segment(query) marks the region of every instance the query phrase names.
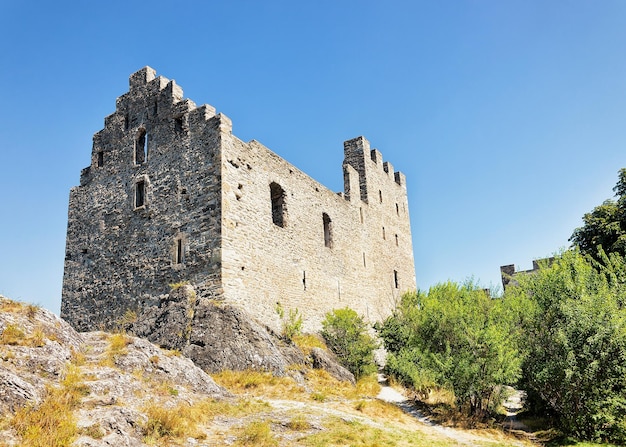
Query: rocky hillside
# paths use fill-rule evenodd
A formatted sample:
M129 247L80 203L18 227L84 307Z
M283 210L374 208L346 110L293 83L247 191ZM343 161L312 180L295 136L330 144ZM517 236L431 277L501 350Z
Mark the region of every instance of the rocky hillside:
M393 405L375 399L380 389L375 380L360 381L355 386L349 373L342 382L314 365L331 369L335 375L345 374L345 370L337 369L333 357L321 349L306 349L307 355L299 354L305 363L290 366L284 375L248 370L238 372L226 370L210 376L177 351L164 350L143 339L120 333L91 332L79 334L52 313L32 305L19 303L0 297L0 446L72 446L95 447L250 445L269 446L378 445L434 446L455 445L525 445L500 433L475 433L450 436L416 420Z

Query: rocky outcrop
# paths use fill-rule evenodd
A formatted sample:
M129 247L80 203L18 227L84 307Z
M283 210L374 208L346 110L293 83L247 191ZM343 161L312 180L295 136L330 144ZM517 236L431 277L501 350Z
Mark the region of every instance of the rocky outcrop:
M128 327L131 332L169 349L177 349L207 372L215 372L226 369L238 370L253 369L270 371L278 375L284 375L290 365L307 363L305 357L299 349L283 340L265 327L259 324L244 311L231 305L205 299L197 299L193 287L186 285L177 288L168 296L162 299L159 306L150 308Z
M144 427L147 420L144 409L150 405L172 407L182 403L188 405L203 399L219 399L231 396L228 392L216 384L209 375L177 351L166 351L145 340L123 334L112 334L101 332L77 333L66 323L47 310L14 302L0 296L0 414L7 415L27 405L37 408L48 396L49 390L64 387L63 380L73 370L84 394L75 415L79 432L88 432L96 426L100 436L79 436L73 445L94 447L115 446L143 446ZM0 430L0 438L8 445L20 445L19 437L10 426Z
M357 383L356 382L354 375L348 370L339 364L339 363L333 355L322 349L316 347L311 349L312 366L317 369L324 369L332 376L338 380L343 381L347 381L353 384Z

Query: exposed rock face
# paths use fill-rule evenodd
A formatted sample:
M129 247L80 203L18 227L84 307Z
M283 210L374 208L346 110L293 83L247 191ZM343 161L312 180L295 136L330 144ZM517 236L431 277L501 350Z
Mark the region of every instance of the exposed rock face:
M286 343L269 330L256 322L244 311L233 306L205 299L197 299L193 287L187 285L174 289L170 295L161 300L160 307L151 307L128 328L135 334L169 349L177 349L207 372L215 372L225 369L239 370L252 369L266 370L284 376L290 364L304 364L306 360L301 351L294 346Z
M94 427L101 431L101 437L80 436L73 445L86 447L123 446L143 446L144 425L147 420L144 409L148 405L176 406L180 403L190 404L198 400L210 398L220 399L231 395L218 385L201 369L179 353L165 351L143 339L120 334L113 336L104 332L77 333L66 323L47 310L10 301L0 296L0 415L7 415L26 405L37 406L46 399L48 388L58 388L69 367L78 368L86 393L76 414L79 431ZM8 445L21 445L16 432L9 428L0 431L0 438ZM118 348L113 349L114 337L118 337Z
M339 364L337 360L329 353L319 348L313 348L311 351L311 356L314 368L326 370L331 376L341 381L347 381L355 384L356 382L354 375L348 370Z

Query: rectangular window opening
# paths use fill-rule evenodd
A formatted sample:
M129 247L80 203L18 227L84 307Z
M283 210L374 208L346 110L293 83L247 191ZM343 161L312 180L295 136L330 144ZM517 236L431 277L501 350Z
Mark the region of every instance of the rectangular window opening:
M103 155L103 151L99 151L97 154L97 167L103 167L104 162Z
M135 192L135 208L137 208L141 207L145 205L145 180L141 180L136 183Z
M183 118L182 116L180 117L175 118L175 131L181 133L182 133L184 129L183 122Z
M145 129L141 129L139 134L135 142L135 164L137 165L142 164L146 161L147 157L148 145L148 135Z
M324 239L325 247L332 248L332 222L328 214L324 213L323 214L323 221Z

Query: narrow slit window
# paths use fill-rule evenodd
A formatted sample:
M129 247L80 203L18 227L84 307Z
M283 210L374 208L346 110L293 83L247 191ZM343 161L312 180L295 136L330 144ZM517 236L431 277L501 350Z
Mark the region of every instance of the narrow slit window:
M395 242L396 246L399 246L399 241L397 233L395 236Z
M362 207L359 208L360 218L360 223L362 224L364 222L363 215L363 211Z
M362 255L363 259L363 267L366 268L366 259L364 251Z
M399 207L398 203L395 204L396 208L396 213L399 217Z
M381 204L383 201L382 191L380 189L379 192L379 200Z
M323 220L324 240L325 247L332 248L332 222L328 214L324 213L323 214Z
M97 154L97 167L103 167L104 163L103 151L99 151Z
M394 270L394 284L396 289L399 288L399 287L398 271Z
M270 183L271 210L272 214L272 220L274 224L280 227L285 227L285 193L282 187L276 183Z
M142 164L146 161L147 157L148 141L148 135L145 129L141 129L141 130L135 142L135 164L137 165Z
M182 264L183 262L184 253L183 246L183 242L182 238L180 238L176 240L175 254L175 264Z
M141 180L136 183L135 188L135 208L137 208L141 207L145 205L145 180Z
M385 227L382 227L382 236L383 240L387 240L386 239Z
M127 114L125 114L124 119L124 130L128 130L130 126L129 115Z
M304 292L305 291L307 290L306 275L306 271L303 271L303 276L302 280Z

